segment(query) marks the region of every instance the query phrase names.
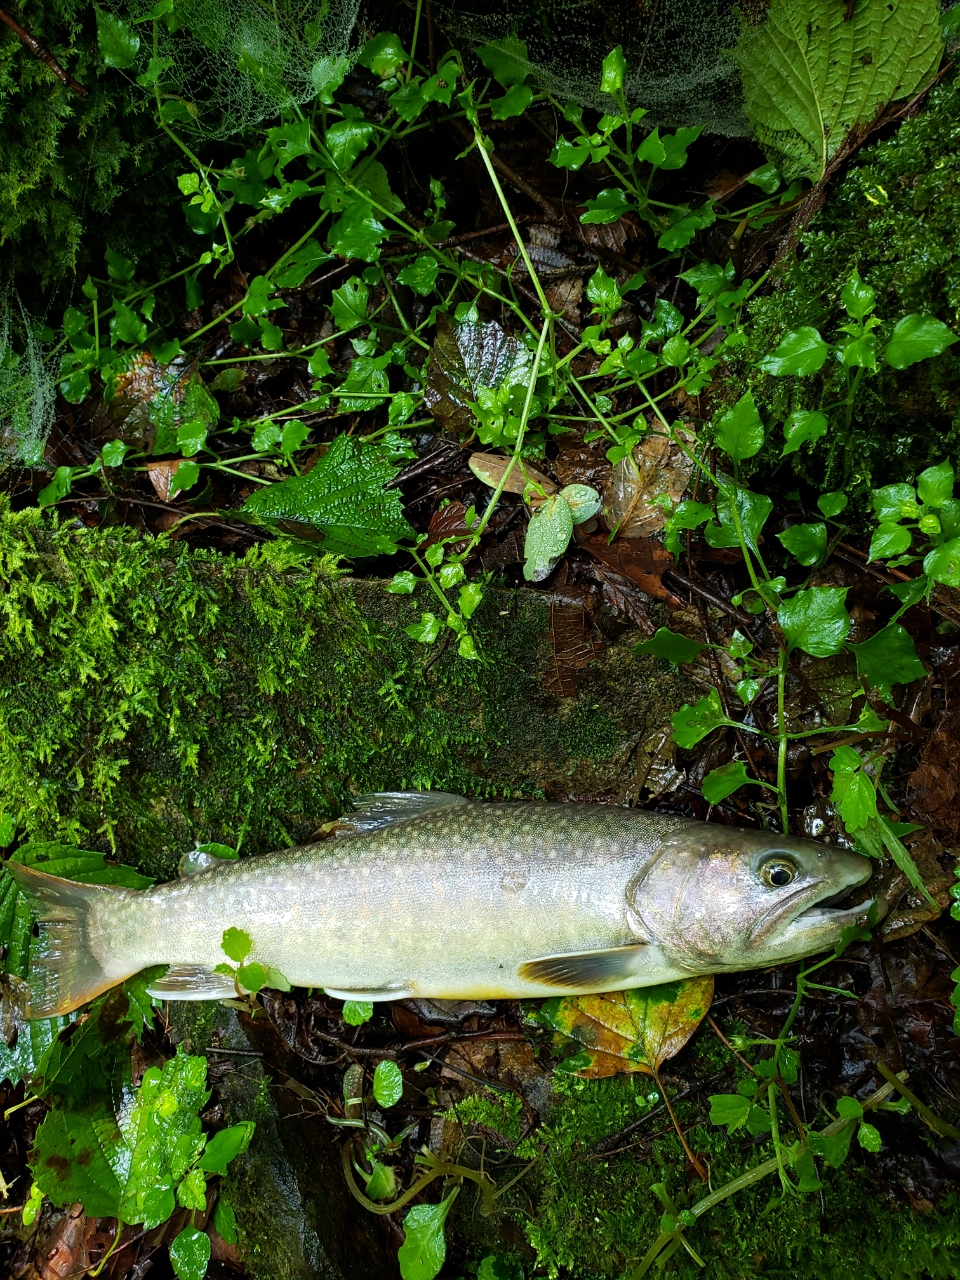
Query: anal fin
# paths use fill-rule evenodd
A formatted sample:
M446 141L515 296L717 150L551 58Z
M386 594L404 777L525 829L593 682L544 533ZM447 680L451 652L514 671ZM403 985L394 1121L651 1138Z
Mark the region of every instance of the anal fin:
M408 999L412 994L412 988L398 985L384 988L372 989L357 989L351 990L324 988L325 994L336 999L375 1002Z
M199 966L175 965L169 967L166 974L148 988L148 994L160 999L190 1001L209 1001L237 997L236 983L230 977Z
M562 954L538 958L521 964L517 973L522 980L540 985L577 990L608 991L631 985L641 966L646 944L640 943L588 952Z

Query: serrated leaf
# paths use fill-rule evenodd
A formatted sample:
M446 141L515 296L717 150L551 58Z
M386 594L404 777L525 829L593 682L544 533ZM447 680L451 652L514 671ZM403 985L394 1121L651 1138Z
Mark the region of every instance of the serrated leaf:
M375 215L371 205L365 200L354 198L329 233L328 242L332 251L348 259L353 258L372 263L377 260L383 240L387 238L388 232Z
M267 522L290 522L309 526L322 532L324 550L350 558L395 553L399 540L414 536L404 516L397 490L384 491L383 486L396 476L398 468L386 460L381 449L375 444L365 445L344 434L334 438L325 454L310 472L260 489L246 500L242 510Z
M827 657L839 652L850 629L851 621L845 606L846 588L814 587L799 591L790 599L783 602L778 609L778 621L787 639L790 649L799 648L814 657Z
M804 375L821 370L830 348L816 328L805 326L786 334L772 354L762 358L758 363L760 368L773 376Z
M714 1125L725 1125L730 1134L745 1124L751 1108L753 1104L750 1098L735 1094L725 1094L723 1095L711 1095L708 1099L710 1103L710 1123Z
M884 359L894 369L904 369L922 360L937 356L960 339L941 321L929 316L911 314L901 319L896 325L890 340L884 350Z
M536 1020L559 1034L583 1046L582 1052L569 1062L580 1077L597 1078L624 1072L655 1073L683 1048L709 1009L713 994L713 976L707 975L644 988L586 996L556 998L546 1001Z
M756 137L768 156L781 157L781 168L788 181L804 176L817 183L855 126L873 120L879 106L914 93L936 73L942 53L939 7L935 0L923 0L894 4L881 0L860 0L850 9L829 0L772 0L765 22L757 25L745 24L733 56L742 71L746 111Z
M439 265L435 257L431 254L422 254L398 273L397 282L410 288L421 297L425 297L434 290L439 269Z

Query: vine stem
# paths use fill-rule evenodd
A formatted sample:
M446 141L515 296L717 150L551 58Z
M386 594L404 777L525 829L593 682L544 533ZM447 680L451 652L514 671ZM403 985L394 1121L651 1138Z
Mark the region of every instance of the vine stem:
M787 737L785 714L785 691L787 668L787 652L785 648L780 648L777 670L778 747L777 768L777 787L783 835L788 834L788 817L786 783Z

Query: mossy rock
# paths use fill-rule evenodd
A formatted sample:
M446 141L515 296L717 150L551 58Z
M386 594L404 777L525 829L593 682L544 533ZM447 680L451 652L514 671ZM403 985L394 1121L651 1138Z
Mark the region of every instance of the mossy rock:
M549 595L532 591L489 591L475 621L482 660L470 663L457 655L454 635L424 647L403 630L420 616L417 599L387 594L380 582L348 580L324 560L304 558L282 543L268 544L240 560L117 531L58 525L36 511L0 514L0 576L5 624L0 682L0 805L16 817L23 838L58 839L115 852L161 879L173 875L179 855L198 842L215 839L256 853L306 840L357 793L429 786L481 796L623 799L637 776L637 747L697 691L654 659L632 654L636 636L625 633L588 669L575 696L562 699L544 688L552 660Z

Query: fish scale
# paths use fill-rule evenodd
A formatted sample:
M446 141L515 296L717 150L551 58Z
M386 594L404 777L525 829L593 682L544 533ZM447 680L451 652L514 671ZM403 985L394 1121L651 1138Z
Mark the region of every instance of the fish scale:
M166 964L169 972L150 989L160 997L187 999L221 998L237 993L233 977L214 972L224 962L223 931L242 928L252 939L251 960L277 970L291 983L354 999L486 999L586 993L669 981L696 973L766 964L830 945L852 913L809 909L867 878L866 859L828 846L631 809L594 804L478 803L444 793L400 793L363 797L358 812L341 819L334 839L232 862L189 862L183 879L142 891L76 884L11 864L11 870L36 903L43 923L31 985L30 1012L35 1017L68 1010L143 968ZM791 868L789 884L765 883L770 867Z

